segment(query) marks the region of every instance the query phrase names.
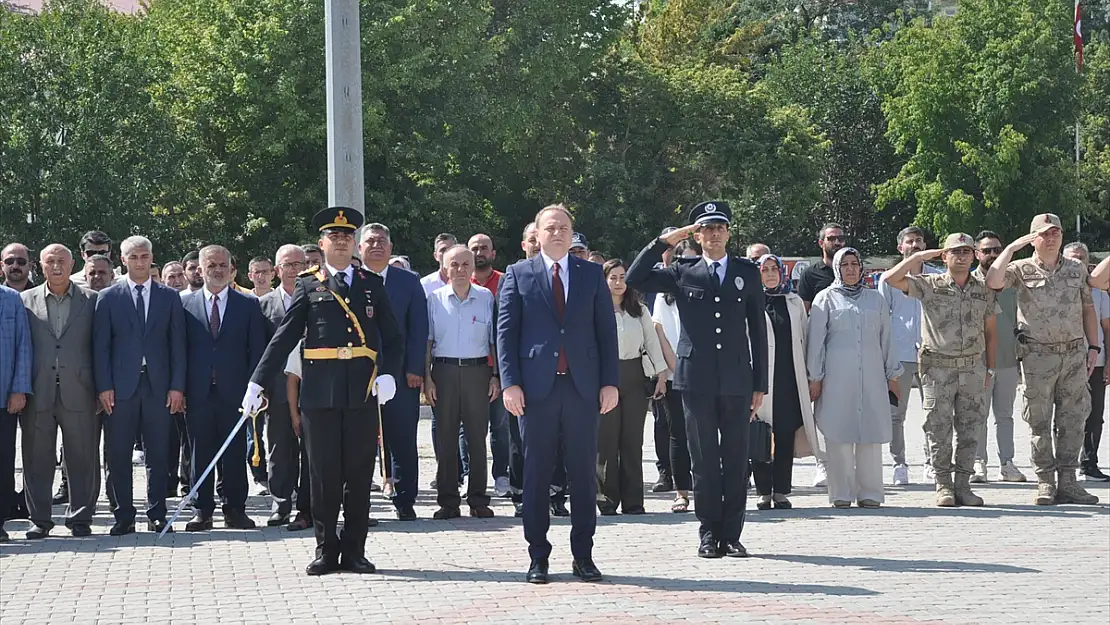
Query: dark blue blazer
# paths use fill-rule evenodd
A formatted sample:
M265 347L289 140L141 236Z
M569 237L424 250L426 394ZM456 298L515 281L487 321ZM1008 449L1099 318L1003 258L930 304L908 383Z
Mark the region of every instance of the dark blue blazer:
M502 388L522 386L527 404L541 401L550 394L555 378L559 350L563 349L567 356L570 374L579 393L587 400L597 399L601 386L618 386L619 376L616 324L611 296L600 265L569 256L569 295L566 302L563 324L558 321L552 297L551 280L541 254L508 267L502 279L499 295L497 346Z
M94 378L97 393L114 389L116 402L130 399L137 392L144 356L147 363L148 379L156 396L165 397L170 389L184 392L186 375L184 314L179 293L171 288L152 282L151 287L145 327L141 327L129 283L126 279L111 285L98 293L94 316L93 339L95 357Z
M267 325L258 300L230 288L218 336L214 339L210 330L203 289L181 297L185 313L187 353L186 398L193 406L207 399L210 393L214 371L217 394L226 401L238 401L246 390L248 382L267 345Z
M417 275L391 266L386 273L385 289L392 309L403 338L404 347L403 363L404 373L423 377L425 373L425 359L429 330L428 315L426 297ZM405 380L396 380L399 386L405 384Z

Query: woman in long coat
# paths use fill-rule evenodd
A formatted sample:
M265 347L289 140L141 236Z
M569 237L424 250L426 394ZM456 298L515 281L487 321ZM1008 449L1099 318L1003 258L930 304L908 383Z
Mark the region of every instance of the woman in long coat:
M815 428L806 372L807 315L802 300L794 293L785 266L779 257L767 253L758 260L765 293L769 364L769 389L756 416L773 427L773 457L771 463L752 462L757 491L760 497L756 507L763 510L771 508L788 509L793 506L787 497L792 491L793 459L814 456L822 460Z
M892 439L891 407L888 390L897 394L897 380L903 368L890 348L891 332L891 315L881 294L863 286L861 257L854 248L843 248L834 255L833 266L835 282L817 295L812 304L808 338L807 361L811 397L815 400L815 419L826 440L829 500L837 508L849 507L854 499L861 508L879 507L884 500L883 491L881 446Z

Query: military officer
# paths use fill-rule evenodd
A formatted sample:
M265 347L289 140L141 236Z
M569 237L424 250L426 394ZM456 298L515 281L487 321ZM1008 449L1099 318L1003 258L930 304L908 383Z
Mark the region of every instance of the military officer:
M731 215L727 202L713 201L697 204L689 214L691 224L660 237L641 251L626 274L628 286L647 292L674 294L682 322L672 389L681 391L691 455L696 516L700 520L698 557L747 557L747 551L740 541L746 507L749 423L767 391L769 373L763 291L759 269L751 261L726 253ZM677 259L666 268L660 265L664 252L692 234L703 251L702 257Z
M919 360L930 462L935 472L936 504L942 507L983 505L983 500L971 491L970 484L979 433L987 419L986 388L993 373L997 339L995 293L987 288L983 276L970 273L975 243L970 235L955 232L946 238L942 249L916 252L885 273L882 279L892 287L901 290L922 303L922 332ZM946 273L909 275L910 269L941 255L947 268ZM953 467L952 438L954 428L956 439L955 462Z
M368 524L369 497L379 422L378 403L384 404L395 395L395 377L401 371L402 336L388 301L382 278L366 269L356 269L350 264L355 244L354 234L364 218L352 208L327 208L317 213L312 223L321 233L319 244L324 254L324 265L311 267L298 276L291 303L251 378L243 407L248 414L258 410L263 389L284 366L291 351L303 337L303 371L300 401L310 476L311 509L316 537L316 558L305 568L308 575L323 575L338 569L372 574L376 568L363 556ZM340 505L344 508L344 527L342 537L336 532Z
M1024 403L1022 416L1031 428L1032 458L1038 480L1037 505L1050 505L1060 503L1097 504L1098 498L1080 487L1076 477L1084 435L1084 423L1090 411L1090 395L1086 385L1101 348L1097 341L1097 324L1086 267L1061 255L1063 233L1060 220L1055 214L1039 214L1032 220L1029 233L1008 245L987 272L986 283L992 290L1015 287L1017 298L1019 355L1021 359ZM1031 243L1035 251L1031 258L1012 261L1012 254Z

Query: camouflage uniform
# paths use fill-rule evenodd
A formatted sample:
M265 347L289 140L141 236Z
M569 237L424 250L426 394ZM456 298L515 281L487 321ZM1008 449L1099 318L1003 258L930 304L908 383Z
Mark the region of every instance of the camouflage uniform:
M908 295L922 301L922 332L919 358L926 434L931 464L934 469L938 505L982 505L982 500L972 493L969 484L973 469L979 434L987 418L986 371L982 358L986 348L984 323L996 314L995 293L986 287L983 277L972 274L962 288L946 273L907 276ZM953 428L956 436L955 464L952 449Z
M1032 438L1032 460L1039 481L1037 503L1097 503L1097 498L1083 490L1075 480L1084 436L1084 424L1090 410L1091 398L1087 387L1086 360L1086 339L1083 324L1083 308L1093 304L1086 268L1076 261L1060 257L1055 269L1047 268L1035 257L1010 262L1006 270L1006 287L1015 287L1018 306L1019 355L1022 359L1023 418L1030 426ZM1056 440L1055 453L1053 447L1054 432Z

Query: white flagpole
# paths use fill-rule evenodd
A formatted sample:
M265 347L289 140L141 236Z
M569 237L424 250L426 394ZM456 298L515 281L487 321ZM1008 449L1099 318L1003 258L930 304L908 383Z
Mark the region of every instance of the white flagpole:
M1075 126L1075 159L1077 170L1077 182L1080 174L1080 120L1078 117ZM1076 234L1077 240L1080 240L1081 228L1081 216L1077 211L1076 220ZM1079 11L1080 0L1075 0L1075 16ZM1079 24L1073 24L1073 28L1076 32L1075 34L1081 37L1081 33L1078 32L1079 28ZM1079 66L1077 62L1077 72L1079 72Z

